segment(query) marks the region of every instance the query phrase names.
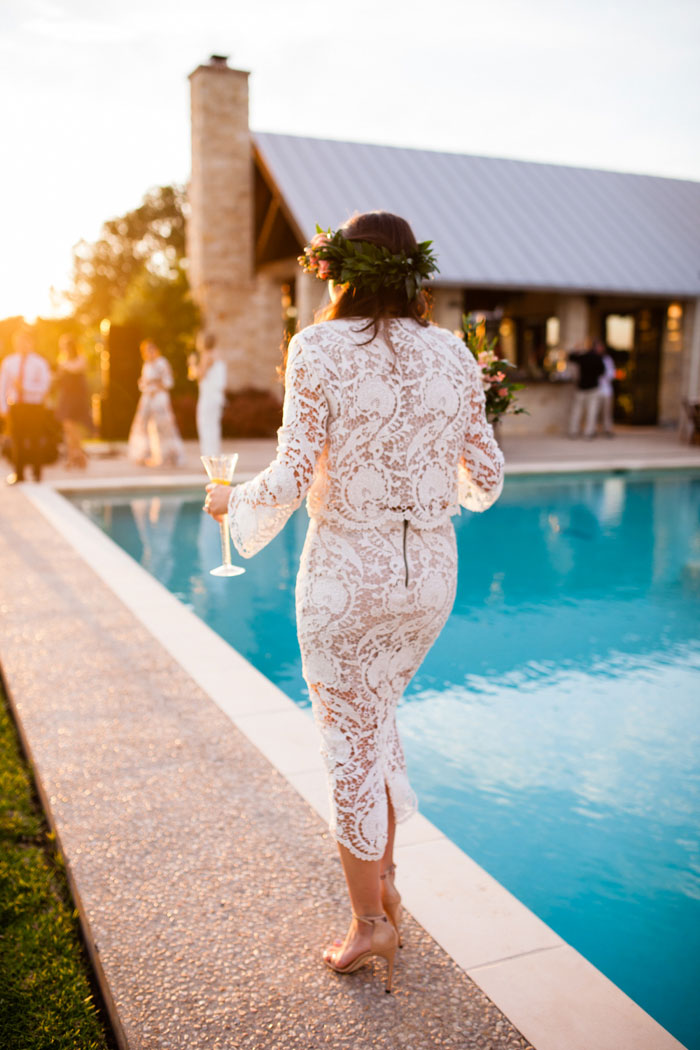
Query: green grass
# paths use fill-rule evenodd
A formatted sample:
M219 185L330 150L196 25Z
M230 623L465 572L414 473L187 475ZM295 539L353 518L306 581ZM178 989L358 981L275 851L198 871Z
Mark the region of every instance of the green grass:
M7 1050L105 1050L114 1045L104 1027L94 1001L89 962L82 941L61 858L38 802L31 773L23 759L16 732L0 685L0 1048Z

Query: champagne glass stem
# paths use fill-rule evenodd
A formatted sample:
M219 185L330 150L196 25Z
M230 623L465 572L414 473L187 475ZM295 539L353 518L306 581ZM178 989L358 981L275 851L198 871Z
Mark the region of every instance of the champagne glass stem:
M231 566L230 534L228 514L226 515L220 523L220 530L222 557L222 565Z

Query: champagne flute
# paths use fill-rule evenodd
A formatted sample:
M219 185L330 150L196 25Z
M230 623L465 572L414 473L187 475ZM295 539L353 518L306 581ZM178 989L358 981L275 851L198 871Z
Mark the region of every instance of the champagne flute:
M238 458L238 454L224 454L217 456L200 456L201 460L212 483L231 486ZM246 571L243 567L232 565L231 559L229 519L227 513L220 523L220 527L222 558L222 565L209 571L211 575L226 577L241 575Z

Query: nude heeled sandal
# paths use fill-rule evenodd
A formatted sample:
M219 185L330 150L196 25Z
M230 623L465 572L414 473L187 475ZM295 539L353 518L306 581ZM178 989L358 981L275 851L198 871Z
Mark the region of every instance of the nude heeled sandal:
M393 881L396 868L392 863L380 877L383 883L381 887L382 895L382 905L384 910L395 930L397 935L399 948L403 947L399 926L399 922L401 911L401 896L395 886Z
M348 974L357 971L374 956L386 958L388 968L385 989L387 993L391 992L394 961L398 938L395 930L388 920L385 914L373 916L360 916L353 913L353 917L356 921L372 925L372 936L369 950L363 952L343 967L336 966L330 958L324 956L324 961L335 972L339 974Z

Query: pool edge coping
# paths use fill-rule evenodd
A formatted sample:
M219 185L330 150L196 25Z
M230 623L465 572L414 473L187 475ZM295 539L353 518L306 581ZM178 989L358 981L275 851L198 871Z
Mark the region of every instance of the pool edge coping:
M620 1050L622 1038L639 1050L684 1049L682 1044L423 816L419 814L398 828L396 856L406 909L538 1050ZM293 701L174 596L62 495L63 491L101 491L120 487L114 478L104 485L74 485L71 481L23 485L24 493L38 510L197 684L323 819L328 819L325 780L313 721ZM128 488L153 488L168 480L167 488L187 488L190 478L150 477L146 486L127 481ZM239 688L234 695L231 684L234 679Z
M656 458L652 456L631 457L623 454L612 459L560 460L536 460L526 463L505 463L505 476L554 475L568 475L572 474L686 470L700 472L700 464L677 454L671 454L666 457ZM46 479L40 484L61 493L100 492L111 490L134 490L203 488L207 481L200 473L159 474L155 472L149 475L132 475ZM247 482L257 475L256 471L239 471L235 477L235 483ZM25 482L29 487L36 483Z

